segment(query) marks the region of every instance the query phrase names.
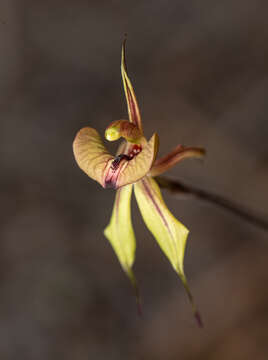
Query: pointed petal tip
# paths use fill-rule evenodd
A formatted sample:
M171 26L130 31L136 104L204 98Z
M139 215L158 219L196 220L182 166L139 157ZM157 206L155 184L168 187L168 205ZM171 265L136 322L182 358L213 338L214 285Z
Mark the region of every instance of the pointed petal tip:
M203 159L206 154L206 150L204 148L194 147L185 147L181 145L178 145L170 152L166 155L156 160L150 172L150 175L154 177L160 175L165 172L172 168L175 165L181 161L188 158Z
M154 133L153 135L155 144L154 153L154 161L155 161L159 148L159 137L157 133Z
M191 305L194 317L199 328L204 328L204 324L200 313L197 308L193 298L193 296L190 290L188 283L184 274L183 271L179 270L181 271L177 271L178 274L181 279L182 282L187 294L189 300Z
M143 134L141 119L139 108L135 93L131 82L128 75L127 67L126 62L125 50L126 38L123 42L122 46L121 57L121 71L124 90L127 103L129 119L131 123L132 122L136 125L137 125L142 134Z
M136 304L137 308L137 312L140 317L143 317L142 306L141 302L141 298L139 289L136 278L134 274L132 269L130 268L126 270L126 272L130 280L131 284L133 287L135 294Z
M123 58L125 54L125 50L127 39L127 33L124 33L123 42L122 40L121 54Z
M199 311L195 311L194 316L196 321L199 328L204 328L204 324L202 319L201 317L201 313L200 315Z

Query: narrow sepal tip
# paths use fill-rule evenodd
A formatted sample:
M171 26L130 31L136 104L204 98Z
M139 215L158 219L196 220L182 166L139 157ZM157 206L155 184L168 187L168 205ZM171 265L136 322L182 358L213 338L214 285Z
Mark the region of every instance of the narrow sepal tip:
M144 316L143 315L142 309L141 298L139 289L136 278L131 268L127 272L127 274L130 280L132 286L134 290L136 300L137 312L140 317Z
M199 328L204 328L204 324L200 313L197 308L193 298L193 296L188 285L185 275L179 271L178 274L180 277L189 299L192 309L194 317Z

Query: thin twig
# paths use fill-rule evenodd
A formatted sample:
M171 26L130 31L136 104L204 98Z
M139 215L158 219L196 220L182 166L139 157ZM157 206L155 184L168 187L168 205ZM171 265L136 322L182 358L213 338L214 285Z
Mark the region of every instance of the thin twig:
M268 231L268 221L256 215L252 214L252 212L219 195L210 192L191 186L185 184L180 181L176 180L172 180L165 177L159 177L161 176L155 178L160 187L168 190L172 193L185 195L191 197L205 201L211 203L227 210L238 216L242 219L264 230Z

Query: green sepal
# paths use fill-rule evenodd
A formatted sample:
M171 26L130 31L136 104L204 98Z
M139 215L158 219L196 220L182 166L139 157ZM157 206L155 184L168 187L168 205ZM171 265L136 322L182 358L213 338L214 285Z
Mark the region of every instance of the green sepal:
M138 205L144 221L146 225L155 238L162 250L169 260L172 266L181 279L192 306L194 314L197 319L201 318L195 306L184 272L184 255L189 230L173 216L165 204L161 194L160 189L155 180L150 177L146 177L134 184L134 190Z
M131 218L131 198L133 186L132 184L123 187L117 190L112 214L110 221L104 232L105 237L107 238L114 250L123 269L130 280L134 288L139 312L140 312L140 301L137 283L132 268L135 259L136 241Z
M121 56L121 70L123 85L127 103L129 119L131 123L132 122L138 127L141 133L143 133L141 119L139 108L134 90L128 75L127 71L125 55L125 47L126 39L123 43L122 47Z

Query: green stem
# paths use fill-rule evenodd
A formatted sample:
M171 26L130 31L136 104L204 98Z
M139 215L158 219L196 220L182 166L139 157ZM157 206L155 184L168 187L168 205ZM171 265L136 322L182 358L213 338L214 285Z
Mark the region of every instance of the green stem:
M187 185L177 180L172 180L165 177L159 177L161 176L155 178L160 187L168 190L174 194L180 194L184 195L204 201L220 207L238 216L243 220L248 222L263 230L268 231L268 221L254 214L250 211L222 196L200 189L196 187Z

